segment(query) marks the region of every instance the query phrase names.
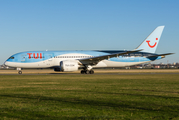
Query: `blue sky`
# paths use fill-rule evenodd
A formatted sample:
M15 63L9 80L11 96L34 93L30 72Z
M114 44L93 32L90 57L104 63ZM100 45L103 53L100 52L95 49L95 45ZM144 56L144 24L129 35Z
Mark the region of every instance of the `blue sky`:
M179 47L179 1L177 0L27 0L0 0L0 45L1 43L0 52L0 64L3 64L5 60L13 54L24 51L47 50L121 50L125 49L130 50L136 48L157 26L166 25L157 49L157 53L165 53L172 52L176 54L168 56L164 59L156 62L156 63L165 62L179 62L179 53L178 55Z

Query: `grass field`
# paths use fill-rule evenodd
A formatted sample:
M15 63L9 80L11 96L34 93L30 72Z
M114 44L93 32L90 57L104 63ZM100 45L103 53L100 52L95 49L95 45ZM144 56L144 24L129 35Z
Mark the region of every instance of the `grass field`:
M0 119L30 119L28 120L37 119L80 119L127 119L138 120L149 119L159 120L157 119L166 120L171 119L175 120L179 120L179 74L152 74L130 75L119 75L115 74L107 75L104 74L100 75L91 75L69 74L71 75L63 74L59 75L0 75Z

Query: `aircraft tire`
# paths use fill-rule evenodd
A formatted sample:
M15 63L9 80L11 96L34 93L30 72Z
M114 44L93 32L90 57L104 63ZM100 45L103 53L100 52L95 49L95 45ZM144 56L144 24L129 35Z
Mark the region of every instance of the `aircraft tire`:
M88 74L91 72L88 70L86 70L85 73Z
M94 74L94 71L92 70L89 71L90 74Z
M18 71L18 74L22 74L22 71Z

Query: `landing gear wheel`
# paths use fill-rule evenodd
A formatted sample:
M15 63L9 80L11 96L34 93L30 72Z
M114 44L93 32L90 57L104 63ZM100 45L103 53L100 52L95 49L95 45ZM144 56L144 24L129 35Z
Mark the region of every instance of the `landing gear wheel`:
M94 71L92 70L89 71L90 74L94 74Z
M91 72L88 70L86 70L85 73L88 74Z
M85 74L85 71L83 70L81 70L81 74Z
M18 71L18 74L22 74L22 71Z

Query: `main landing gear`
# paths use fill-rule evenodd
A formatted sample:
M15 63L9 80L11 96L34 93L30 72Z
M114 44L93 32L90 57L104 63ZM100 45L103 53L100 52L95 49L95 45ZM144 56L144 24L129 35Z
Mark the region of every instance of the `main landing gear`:
M81 74L94 74L94 71L92 70L81 70Z
M84 67L82 71L81 69L81 74L94 74L94 71L92 70L92 66L88 65L84 65Z

